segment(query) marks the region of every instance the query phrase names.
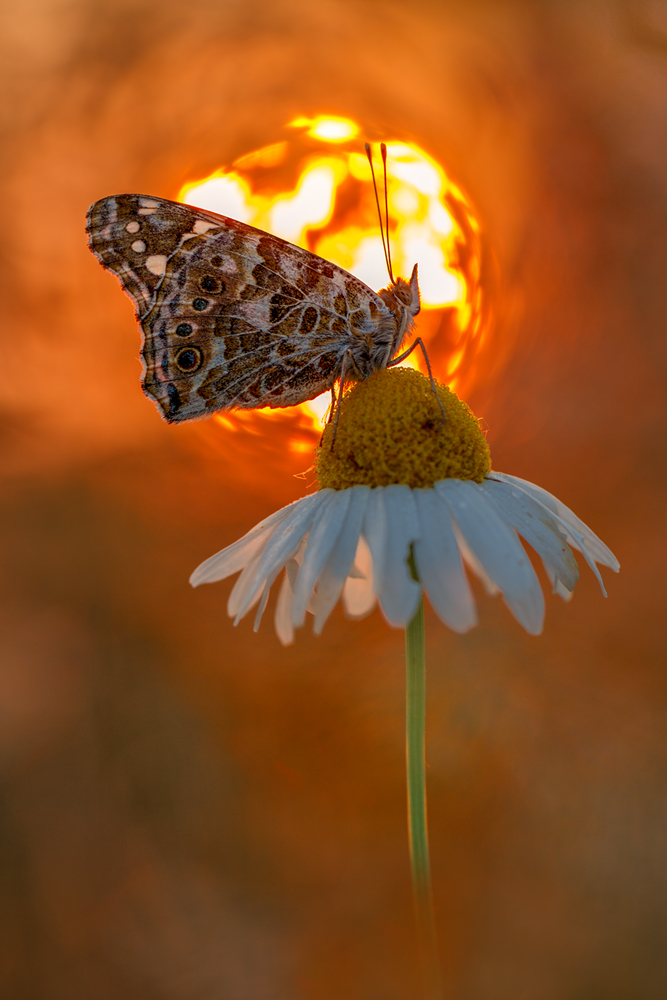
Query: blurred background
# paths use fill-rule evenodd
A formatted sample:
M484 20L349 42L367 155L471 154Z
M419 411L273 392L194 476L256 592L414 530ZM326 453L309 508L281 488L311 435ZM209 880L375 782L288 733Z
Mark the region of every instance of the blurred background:
M139 334L130 302L87 250L83 222L90 202L127 190L168 197L259 148L289 140L288 122L325 113L354 120L364 137L416 144L446 170L480 227L483 349L469 353L460 385L487 429L495 468L539 483L567 503L607 542L623 564L618 578L607 571L608 601L585 566L571 605L549 597L544 636L527 637L499 601L479 593L480 627L461 637L427 614L429 811L437 913L450 1000L657 1000L667 994L667 693L664 616L667 245L667 3L663 0L496 1L166 0L27 0L2 7L2 423L0 697L0 994L10 1000L339 1000L397 1000L417 995L407 848L403 751L403 636L375 614L359 624L335 611L319 640L306 628L283 650L267 615L257 636L249 619L234 629L225 614L230 582L191 591L187 576L200 561L306 490L317 427L301 413L168 427L140 391ZM428 322L436 355L440 327Z

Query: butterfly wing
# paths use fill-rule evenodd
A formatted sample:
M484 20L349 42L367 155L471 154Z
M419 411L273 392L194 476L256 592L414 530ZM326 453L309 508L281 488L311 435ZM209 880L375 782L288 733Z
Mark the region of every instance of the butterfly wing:
M87 229L90 248L103 266L117 275L127 293L134 301L138 319L141 321L152 305L157 287L164 273L166 262L179 247L184 236L192 231L196 221L190 208L181 204L166 202L158 198L130 194L104 198L92 205L87 215ZM209 221L209 213L199 212L197 216L203 223Z
M343 356L354 338L372 339L377 326L394 321L381 297L349 273L307 251L237 221L166 200L135 194L102 199L89 210L90 247L104 266L115 273L135 303L143 333L144 391L155 400L167 421L180 421L200 417L218 409L290 406L305 401L328 389L340 374Z

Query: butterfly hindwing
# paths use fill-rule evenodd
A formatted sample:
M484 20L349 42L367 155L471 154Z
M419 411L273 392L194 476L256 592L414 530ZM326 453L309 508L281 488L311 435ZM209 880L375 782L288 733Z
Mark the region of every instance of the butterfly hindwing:
M176 421L198 418L218 409L294 405L327 390L340 375L342 359L352 337L370 338L379 323L388 322L389 312L381 297L351 274L305 250L232 219L163 199L125 194L97 202L89 212L90 247L104 266L115 272L135 304L143 333L144 391L155 400L166 419Z

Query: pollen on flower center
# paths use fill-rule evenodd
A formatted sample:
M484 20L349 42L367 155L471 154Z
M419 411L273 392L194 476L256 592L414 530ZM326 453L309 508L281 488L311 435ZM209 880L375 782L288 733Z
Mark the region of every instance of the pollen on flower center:
M412 488L426 488L443 479L452 478L481 482L491 469L489 448L478 421L465 403L445 386L436 386L446 414L445 422L428 378L413 369L397 367L378 371L346 392L341 404L334 446L332 450L333 423L328 423L316 454L315 467L319 488L345 489L358 485L373 487L404 484Z

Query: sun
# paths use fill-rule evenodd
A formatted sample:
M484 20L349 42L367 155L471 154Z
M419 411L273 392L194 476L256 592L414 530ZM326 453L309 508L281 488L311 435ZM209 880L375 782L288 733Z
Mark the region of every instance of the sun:
M241 156L228 168L220 168L205 177L189 180L181 188L176 200L228 216L273 234L329 260L348 271L377 291L388 283L370 167L363 149L361 126L348 117L323 115L294 118L287 126L288 137ZM387 139L387 198L393 272L407 277L417 262L422 306L418 332L427 345L436 376L454 389L481 345L487 330L481 286L482 246L478 221L469 200L436 160L416 144ZM330 405L329 393L300 405L301 424L319 432ZM255 419L252 414L235 412L215 418L230 429ZM265 419L292 419L295 407L286 412L275 408L259 411ZM423 364L415 351L404 364L419 369ZM375 175L383 176L378 147L375 143ZM294 451L303 446L297 436Z

